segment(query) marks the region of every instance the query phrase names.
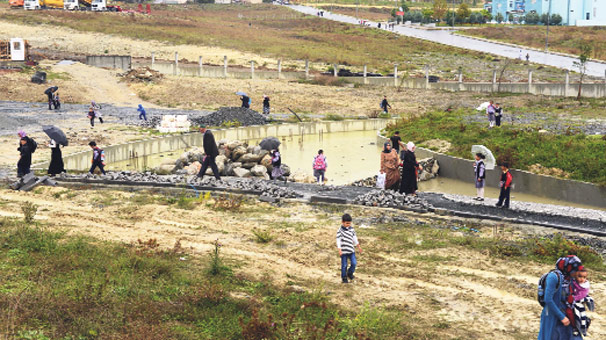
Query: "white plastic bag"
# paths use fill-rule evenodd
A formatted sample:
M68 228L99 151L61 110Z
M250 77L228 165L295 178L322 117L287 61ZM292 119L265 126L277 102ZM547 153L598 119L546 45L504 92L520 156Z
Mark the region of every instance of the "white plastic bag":
M385 185L386 175L385 173L380 173L377 175L377 179L376 186L377 188L384 189Z

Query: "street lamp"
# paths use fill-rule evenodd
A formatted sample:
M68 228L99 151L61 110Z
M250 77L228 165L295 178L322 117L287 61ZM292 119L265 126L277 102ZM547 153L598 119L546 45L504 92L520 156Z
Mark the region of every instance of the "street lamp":
M452 26L454 29L455 23L455 16L456 18L455 11L455 0L453 0L453 5L452 9L453 7L452 18Z

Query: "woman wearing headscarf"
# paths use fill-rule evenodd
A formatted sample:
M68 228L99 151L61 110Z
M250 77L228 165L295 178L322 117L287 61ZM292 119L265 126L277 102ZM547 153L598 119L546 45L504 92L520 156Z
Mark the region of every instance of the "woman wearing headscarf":
M52 152L51 155L51 161L47 173L52 176L65 172L63 159L62 158L62 152L58 143L57 144L52 138L49 143L49 147L50 147Z
M422 168L416 160L414 152L416 148L413 142L408 142L406 146L407 146L407 150L403 153L404 155L402 161L402 176L400 184L400 188L399 192L407 194L414 194L418 188L417 183L418 171L422 170Z
M392 147L391 142L384 142L384 148L381 154L380 172L386 174L385 181L385 189L397 190L399 185L399 174L398 167L399 163L398 156L396 152Z
M573 254L557 259L556 265L556 269L548 274L545 281L544 299L545 303L541 316L538 340L583 340L580 335L573 335L574 316L573 307L574 300L573 293L572 275L578 271L584 268L579 258Z

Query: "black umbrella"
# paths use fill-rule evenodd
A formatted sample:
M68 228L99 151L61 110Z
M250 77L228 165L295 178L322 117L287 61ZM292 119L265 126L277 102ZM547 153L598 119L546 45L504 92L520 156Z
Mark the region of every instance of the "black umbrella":
M277 149L278 147L281 143L276 137L267 137L262 140L259 144L261 148L269 151Z
M48 126L43 126L43 130L48 136L48 137L52 139L57 143L61 145L66 146L68 145L68 141L66 136L64 132L57 127L55 126L50 125Z

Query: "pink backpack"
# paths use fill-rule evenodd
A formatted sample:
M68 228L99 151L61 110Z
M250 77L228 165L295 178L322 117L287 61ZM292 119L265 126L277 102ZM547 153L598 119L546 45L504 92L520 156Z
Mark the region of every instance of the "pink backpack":
M325 156L321 155L317 155L314 159L314 163L313 168L316 170L322 170L326 169L326 167Z

